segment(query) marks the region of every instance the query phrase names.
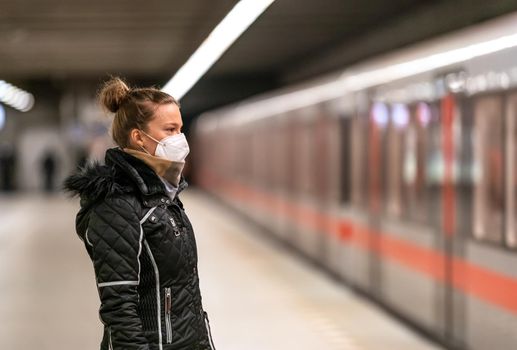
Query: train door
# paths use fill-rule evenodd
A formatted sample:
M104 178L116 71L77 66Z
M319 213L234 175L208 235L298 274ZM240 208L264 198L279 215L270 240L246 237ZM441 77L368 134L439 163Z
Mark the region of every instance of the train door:
M437 245L435 229L430 225L427 215L427 195L426 152L429 141L426 134L429 126L436 122L432 107L426 103L411 103L393 102L387 108L388 118L378 118L384 125L384 136L382 140L379 164L384 167L382 174L383 180L379 185L379 203L369 211L376 217L372 222L373 261L372 276L376 296L406 318L427 329L436 329L438 323L435 304L439 288L432 273L439 267L432 257Z
M290 152L289 143L290 132L289 125L289 120L286 114L275 119L273 128L269 132L273 134L272 146L269 153L272 163L271 171L273 176L273 184L272 186L274 199L276 197L274 212L274 226L272 231L281 239L285 241L288 240L289 214L289 199L287 189L289 185Z
M341 274L353 286L366 291L370 290L371 284L370 272L371 260L371 254L369 250L368 229L368 209L369 179L372 173L369 160L369 149L371 145L369 139L371 116L367 96L359 93L354 99L356 109L350 123L350 148L342 150L349 153L350 161L350 201L350 205L344 207L341 215L342 225L340 234L346 243L343 247L344 264L341 268Z
M378 298L380 289L380 267L382 263L378 254L380 245L380 218L384 211L384 200L388 184L386 171L388 167L386 153L387 131L390 121L390 115L389 106L381 102L375 102L371 107L369 116L368 129L368 180L367 184L368 190L367 204L369 216L369 222L367 227L358 226L358 232L355 233L363 242L366 246L367 258L367 285L370 292L373 297Z
M311 139L308 130L310 116L305 110L293 112L292 119L293 123L292 126L293 129L291 150L292 160L292 182L291 201L294 205L290 211L292 244L306 254L313 249L312 238L308 219L303 210L307 203L307 194L310 189L310 171Z
M322 238L320 232L319 189L316 175L323 170L318 168L320 163L318 158L326 156L319 153L318 123L319 111L317 105L303 110L299 112L299 133L296 141L298 145L296 149L299 157L297 172L300 181L297 201L298 211L298 222L299 244L302 251L310 257L316 260L320 258L322 246L321 242Z
M515 157L515 128L517 104L517 93L506 97L501 92L476 96L471 99L472 109L472 155L471 159L472 199L467 207L470 214L456 220L458 224L468 222L467 229L462 237L454 237L454 242L461 242L461 255L455 245L451 259L452 272L450 282L453 287L453 309L462 311L453 313L450 335L453 341L473 350L492 348L508 350L517 348L517 336L515 332L517 325L517 304L514 299L517 294L517 274L514 268L517 264L517 256L515 252L514 214L515 206L514 191Z
M331 267L338 276L351 284L350 274L354 267L351 260L351 253L354 249L351 243L353 228L352 215L353 209L351 201L352 177L352 173L354 166L352 163L352 156L354 151L352 139L353 131L354 119L351 111L340 109L337 122L340 123L334 128L339 132L338 143L333 147L339 147L335 155L339 158L333 163L340 169L334 169L335 173L339 175L333 184L335 199L337 208L337 212L334 217L338 218L333 236L332 246L329 249L330 253Z
M337 230L337 220L339 209L341 167L340 150L340 138L344 136L340 134L340 124L339 115L334 112L327 102L319 107L319 116L316 121L315 138L316 147L314 176L315 190L314 196L317 198L318 204L317 226L320 248L318 259L332 272L336 272L337 270L334 257L339 243L335 234Z
M506 162L505 193L507 194L506 201L507 214L505 217L505 234L504 239L508 247L517 259L517 92L515 92L507 98L506 113L506 125L505 129L506 149Z
M331 272L340 277L345 277L344 271L349 263L345 253L346 247L349 242L344 240L349 237L346 237L341 233L351 225L344 224L345 220L342 216L345 205L349 206L350 202L350 175L351 169L349 160L351 153L350 145L351 111L350 100L340 99L327 103L324 108L327 117L326 134L328 149L328 160L326 165L328 169L326 204L327 218L326 226L324 259L325 265L329 268Z
M282 206L284 234L283 235L289 243L298 248L298 211L296 205L291 204L296 204L297 194L300 187L300 179L298 171L300 160L300 153L298 150L298 138L301 128L295 112L289 112L285 122L285 134L286 155L284 173L285 178L284 194L285 201Z
M270 217L273 215L270 211L270 203L268 200L271 190L269 181L271 172L271 166L268 152L272 143L271 136L269 133L269 128L263 123L255 122L253 126L254 131L252 137L253 141L253 154L254 170L253 183L252 185L255 190L253 202L257 204L254 207L252 215L255 221L262 224L267 229L271 228L267 225L271 222Z
M443 130L439 114L439 103L415 102L408 103L396 102L387 105L378 103L372 107L373 121L370 126L370 175L378 178L369 180L370 192L370 206L371 224L368 237L371 251L370 268L372 294L408 320L434 333L443 322L442 313L444 288L443 279L443 261L440 254L440 240L438 219L442 202L440 192L442 188L443 177L442 136Z
M244 188L241 191L242 199L239 211L243 212L247 217L254 218L255 206L252 200L252 194L250 191L246 191L246 188L255 188L256 184L255 168L256 140L254 129L250 124L242 126L239 143L242 151L240 154L240 162L242 162L244 169L242 183Z
M278 151L279 148L277 144L278 136L278 117L273 117L265 123L261 123L259 131L261 138L261 175L262 187L259 192L259 201L262 214L260 221L264 227L270 232L276 235L278 231L279 203L277 189L278 167L278 158L282 155Z

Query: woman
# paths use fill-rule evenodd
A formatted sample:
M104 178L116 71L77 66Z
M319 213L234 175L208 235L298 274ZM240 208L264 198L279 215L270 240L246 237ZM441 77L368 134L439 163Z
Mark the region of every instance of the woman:
M81 208L76 219L76 230L93 262L100 301L100 318L104 325L104 335L100 349L127 350L133 349L188 350L213 349L207 316L202 307L197 268L197 250L193 230L178 195L187 185L181 174L189 149L185 136L181 132L182 120L178 104L170 95L153 88L130 89L121 79L113 78L105 84L99 95L100 101L114 116L111 136L119 147L106 150L105 165L92 164L65 180L65 189L80 197Z

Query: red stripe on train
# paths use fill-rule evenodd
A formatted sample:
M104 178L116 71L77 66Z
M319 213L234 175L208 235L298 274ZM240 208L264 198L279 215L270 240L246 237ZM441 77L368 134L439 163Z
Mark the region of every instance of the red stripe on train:
M371 251L414 271L424 274L440 282L445 282L445 268L446 256L437 251L393 236L384 232L376 232L367 227L345 220L330 216L310 208L292 202L277 196L267 194L236 183L227 183L223 184L219 181L209 181L205 178L204 185L221 189L234 198L253 204L273 213L282 215L294 222L299 223L310 228L334 235L346 244L352 244L364 250ZM475 265L465 260L457 258L452 258L452 285L462 291L513 313L517 314L517 279Z

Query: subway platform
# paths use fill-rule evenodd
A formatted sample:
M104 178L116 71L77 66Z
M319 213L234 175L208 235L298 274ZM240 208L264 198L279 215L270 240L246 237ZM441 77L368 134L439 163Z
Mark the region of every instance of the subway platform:
M225 350L431 350L440 348L412 331L378 307L363 299L266 238L253 226L200 191L189 189L181 196L196 231L199 253L199 269L204 306L210 315L212 332L217 350ZM19 195L21 196L0 196L0 349L21 350L85 350L98 349L102 334L101 324L98 318L99 303L91 263L74 229L74 221L79 202L61 196Z

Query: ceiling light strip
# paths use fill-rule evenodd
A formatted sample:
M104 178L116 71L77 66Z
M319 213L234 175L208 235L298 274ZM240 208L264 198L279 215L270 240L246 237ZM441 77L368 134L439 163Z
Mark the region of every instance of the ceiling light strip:
M209 35L200 46L162 89L165 92L180 100L238 38L275 0L240 0L234 7Z
M351 93L419 74L446 67L507 49L517 47L517 32L490 40L411 60L375 69L369 69L362 71L347 70L336 80L311 87L291 92L263 100L237 107L231 113L237 124L249 122L297 109L310 105L330 100Z
M34 98L32 94L25 91L11 84L4 81L5 80L0 80L0 102L10 106L20 111L25 112L29 111L33 107L34 103Z
M393 65L383 68L366 72L351 76L342 75L344 82L348 89L352 91L356 91L415 75L466 61L475 58L493 53L517 46L517 33L515 33L491 40L444 52L402 63Z

